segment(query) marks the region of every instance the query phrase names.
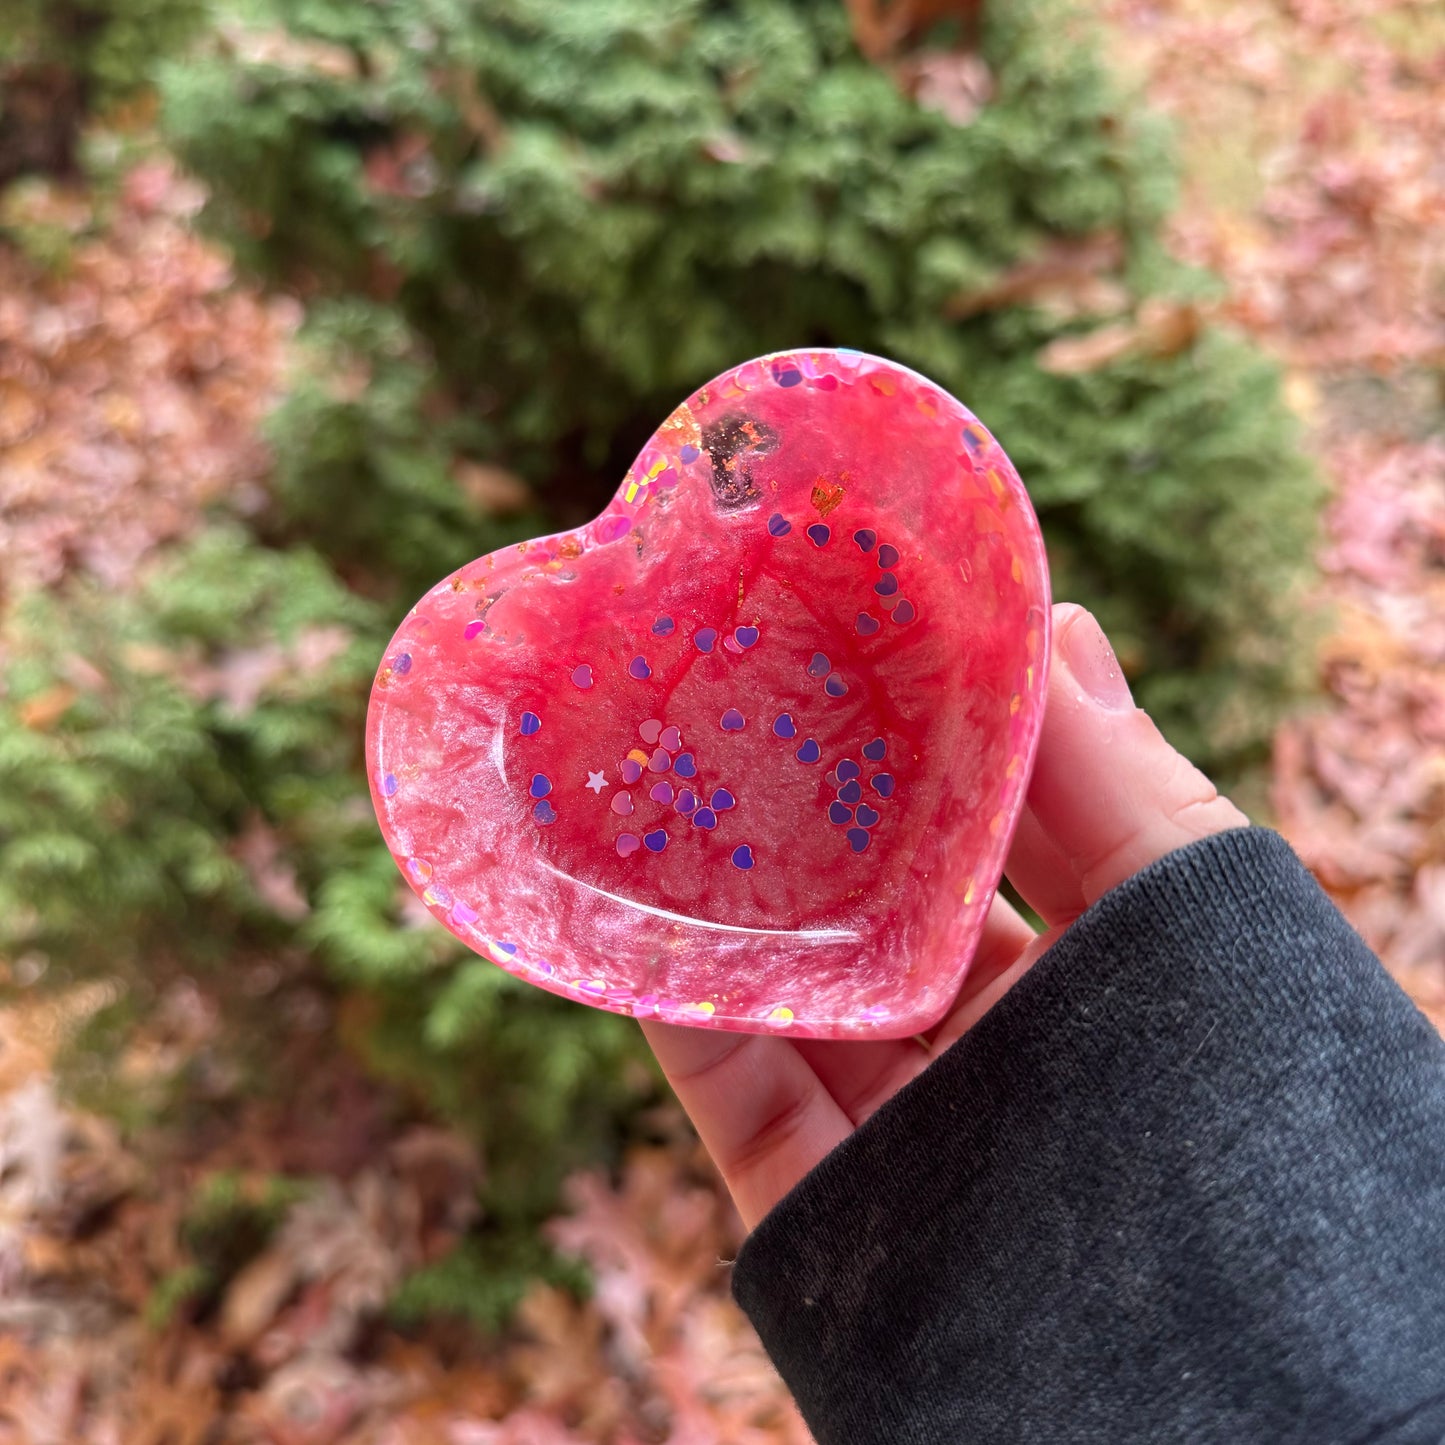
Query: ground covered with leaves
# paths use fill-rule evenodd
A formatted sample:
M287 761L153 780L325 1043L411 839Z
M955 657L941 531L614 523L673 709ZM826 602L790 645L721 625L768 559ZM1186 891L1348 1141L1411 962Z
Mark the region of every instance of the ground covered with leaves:
M126 587L157 545L186 536L217 503L242 512L257 505L267 461L257 428L277 396L282 349L295 323L295 307L236 286L230 264L185 226L200 204L199 189L179 179L165 160L131 168L118 197L104 198L42 182L15 184L3 197L0 222L13 244L0 244L0 552L0 600L36 586L55 587L78 570L112 587Z
M230 1086L223 1009L182 980L170 984L120 1063L130 1085L185 1070L198 1103L190 1118L137 1133L60 1100L53 1077L58 1054L109 1001L100 983L0 1012L0 1445L218 1445L228 1441L308 1445L805 1445L807 1435L726 1289L740 1227L675 1108L657 1108L615 1176L576 1176L530 1287L503 1331L465 1306L467 1281L486 1278L485 1227L476 1203L487 1167L468 1144L362 1073L346 1052L347 1002L247 964L241 987L276 1002L275 1087L258 1100ZM1188 188L1171 243L1226 278L1214 312L1255 336L1289 368L1289 394L1334 489L1322 547L1320 702L1279 732L1268 796L1274 819L1422 1007L1445 1028L1445 179L1445 11L1413 0L1107 0L1120 58L1179 126ZM164 161L148 160L106 198L39 184L9 191L0 264L0 588L63 588L77 574L126 590L152 547L191 533L210 512L254 509L268 466L257 428L276 396L298 315L237 283L226 262L189 231L197 195ZM992 84L974 56L900 77L966 126ZM1196 318L1172 311L1050 360L1084 370L1121 347L1166 344ZM1088 293L1108 255L1062 257L1040 284ZM292 887L259 834L241 864L274 891ZM857 6L863 37L884 62L898 43L875 6ZM26 724L43 731L71 703L63 684L35 704Z
M1184 148L1189 195L1174 224L1175 250L1225 276L1221 313L1256 337L1289 367L1289 392L1333 487L1322 550L1320 682L1325 701L1278 732L1270 801L1275 820L1362 934L1434 1019L1445 1026L1445 169L1445 13L1439 5L1397 0L1246 0L1228 5L1111 0L1110 18L1157 105L1175 118Z

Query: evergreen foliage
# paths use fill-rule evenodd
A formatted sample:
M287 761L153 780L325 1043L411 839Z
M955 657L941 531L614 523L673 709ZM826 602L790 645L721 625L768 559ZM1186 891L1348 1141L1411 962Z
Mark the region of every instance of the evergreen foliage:
M357 296L313 304L299 342L299 365L268 426L277 456L271 486L276 505L271 523L290 542L301 540L324 552L341 572L364 586L417 596L443 575L484 552L547 530L545 520L536 514L498 521L459 487L454 472L457 457L488 450L486 430L461 412L446 415L433 381L434 371L393 309Z
M535 1236L522 1243L510 1238L471 1238L443 1258L413 1271L401 1284L390 1301L387 1313L392 1323L403 1328L414 1327L429 1319L463 1319L483 1333L492 1334L505 1325L533 1282L539 1280L584 1298L590 1293L591 1280L583 1264L557 1255Z
M1094 605L1115 635L1141 700L1190 753L1224 771L1259 757L1274 720L1302 679L1298 588L1309 558L1316 484L1296 453L1274 370L1245 344L1212 330L1171 357L1129 356L1076 375L1041 370L1041 349L1098 323L1033 299L987 301L990 286L1053 240L1112 235L1123 245L1116 280L1133 300L1206 295L1210 280L1169 263L1158 242L1174 183L1164 135L1119 93L1085 24L1060 0L985 5L982 43L997 95L965 126L910 99L892 75L857 55L840 0L429 0L362 8L342 0L255 0L254 22L290 36L292 50L252 62L222 48L165 71L165 123L172 142L213 189L210 221L256 270L309 296L334 298L390 348L407 398L399 416L397 369L360 399L372 459L345 467L317 453L304 404L277 418L288 489L312 515L345 516L405 498L407 516L376 538L408 578L440 575L456 561L455 493L410 439L418 408L446 418L452 445L527 476L563 522L595 511L651 428L689 390L738 359L773 348L833 343L881 351L929 374L973 405L1014 456L1043 516L1061 595Z
M232 845L253 816L277 829L302 885L323 878L370 838L369 820L358 811L355 769L365 695L381 633L375 608L348 592L315 555L260 548L236 530L209 531L157 572L136 596L118 598L94 584L25 600L8 626L8 693L0 702L0 953L37 949L58 965L104 959L108 969L143 968L180 950L191 963L222 962L245 939L275 944L289 931L286 919L257 890Z
M375 826L361 770L361 729L368 684L387 632L380 609L344 587L317 553L262 546L235 527L213 527L166 559L135 596L118 598L96 585L27 599L7 621L8 693L0 699L0 958L43 957L52 985L105 975L131 986L97 1021L85 1040L107 1061L117 1057L156 981L182 971L214 979L246 955L316 956L353 993L352 1042L379 1070L470 1127L488 1159L489 1215L502 1229L523 1230L551 1207L560 1178L610 1145L620 1118L653 1084L635 1028L530 989L404 912L405 888ZM275 851L248 866L245 840L261 829ZM112 1077L104 1092L114 1113L136 1117Z

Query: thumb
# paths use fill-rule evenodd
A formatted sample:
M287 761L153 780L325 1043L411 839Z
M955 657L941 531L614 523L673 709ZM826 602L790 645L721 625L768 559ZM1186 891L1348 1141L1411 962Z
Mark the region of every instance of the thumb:
M1249 824L1247 818L1165 740L1151 719L1136 707L1109 643L1093 616L1077 605L1061 604L1054 609L1052 662L1042 734L1026 805L1005 870L1017 889L1050 925L1067 923L1106 892L1167 853L1210 834Z

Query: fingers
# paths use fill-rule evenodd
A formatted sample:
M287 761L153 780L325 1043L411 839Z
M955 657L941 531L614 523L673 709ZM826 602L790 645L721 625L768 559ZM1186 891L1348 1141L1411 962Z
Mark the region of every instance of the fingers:
M929 1041L910 1038L872 1042L800 1040L794 1045L854 1125L859 1125L931 1062L935 1050ZM946 1028L953 1012L1012 964L1019 953L1035 935L1031 928L1003 897L994 896L978 947L951 1012L934 1032Z
M1209 780L1167 743L1148 716L1135 707L1111 648L1092 616L1080 607L1064 603L1054 610L1054 650L1042 736L1024 815L1012 846L1006 873L1023 896L1050 925L1067 923L1106 892L1158 858L1204 836L1249 823L1245 815L1218 794Z
M774 1036L731 1034L646 1022L641 1025L666 1075L723 1176L746 1223L751 1228L799 1179L929 1062L933 1051L914 1038L871 1042L800 1040L795 1043ZM995 897L960 999L977 994L1006 970L1035 934L1005 899Z
M929 1060L927 1052L916 1039L907 1038L873 1041L798 1040L794 1046L853 1126L859 1125L883 1103L914 1077Z
M1072 921L1086 906L1079 880L1069 859L1039 821L1026 801L1015 830L1005 871L1014 886L1036 912L1048 923Z
M1030 940L1006 966L981 980L980 985L965 995L938 1031L931 1044L931 1057L937 1057L970 1030L1049 948L1064 930L1059 927L1042 934L1030 934Z
M870 1043L790 1042L774 1036L729 1034L651 1023L642 1026L665 1072L725 1179L749 1228L859 1124L977 1021L1055 939L1059 931L1102 894L1166 853L1214 832L1245 825L1248 820L1164 740L1147 716L1135 708L1112 651L1094 619L1078 606L1060 605L1054 612L1054 655L1041 742L1026 807L1010 853L1007 875L1052 928L1039 938L1004 900L995 898L977 955L954 1007L926 1048L913 1039Z
M1003 895L996 894L992 901L982 937L954 1006L955 1012L1015 964L1019 956L1037 937L1035 930Z
M790 1042L774 1036L725 1033L645 1021L641 1026L668 1079L727 1184L745 1224L750 1230L782 1196L853 1130L852 1122Z

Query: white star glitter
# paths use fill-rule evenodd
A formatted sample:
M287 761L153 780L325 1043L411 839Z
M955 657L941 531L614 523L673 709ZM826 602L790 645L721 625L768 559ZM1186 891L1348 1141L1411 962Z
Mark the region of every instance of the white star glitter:
M599 795L606 785L606 779L604 773L600 772L594 772L589 770L589 778L588 782L585 786Z

